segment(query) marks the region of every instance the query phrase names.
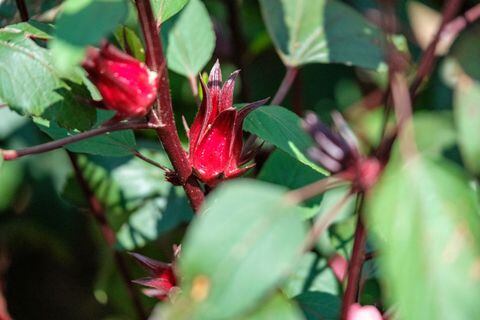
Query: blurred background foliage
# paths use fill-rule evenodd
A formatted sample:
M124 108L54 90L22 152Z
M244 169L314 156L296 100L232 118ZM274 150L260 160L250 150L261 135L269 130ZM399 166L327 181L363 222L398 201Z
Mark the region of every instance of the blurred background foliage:
M81 192L72 180L72 171L68 156L63 149L46 154L27 157L18 161L4 163L0 170L0 281L11 314L16 319L132 319L134 313L129 303L124 285L115 268L113 259L85 205ZM119 231L118 250L133 250L160 260L169 261L172 255L172 245L180 241L192 214L181 195L177 197L177 190L164 182L161 172L128 156L113 158L82 156L81 160L95 186L95 192L104 197L110 219ZM282 105L294 111L312 109L327 121L332 110L344 112L358 135L368 144L375 145L383 117L374 91L385 86L384 74L368 72L344 65L311 63L303 66L290 94ZM458 147L455 140L453 116L454 92L451 82L457 67L452 61L453 55L473 78L478 79L480 40L477 26L469 26L455 44L450 55L440 60L439 66L415 103L417 109L422 111L416 119L419 143L434 154L441 153L461 165ZM244 0L240 2L240 18L245 48L245 63L237 89L237 102L247 102L274 95L286 70L273 46L262 17L258 1ZM215 58L221 59L225 75L235 69L235 44L229 24L228 0L204 0L213 25L216 41L213 53L207 51L208 70ZM0 147L16 148L38 144L50 140L35 124L4 107L0 107ZM407 1L396 1L399 24L394 32L404 34L403 49L416 61L423 45L417 34L429 28L434 21L425 11L413 10ZM190 124L197 109L188 79L178 73L170 72L173 99L179 128L182 114ZM333 245L346 255L351 249L353 226L352 219L344 219L332 228L327 247ZM27 1L30 14L34 19L49 21L55 16L60 0ZM149 154L161 163L167 163L154 136L140 132L135 138L143 153ZM378 2L370 0L343 1L374 22L379 22ZM14 0L0 0L0 23L2 27L20 21ZM328 289L334 304L338 290L331 274L322 274L310 284ZM378 284L374 269L365 286L363 301L378 301ZM271 171L282 170L267 164L259 179L276 182ZM431 0L419 2L438 12L444 1ZM143 270L127 259L133 278L144 276ZM301 293L293 282L286 285L288 296L296 296ZM320 269L325 267L325 260L305 261L306 269L315 264ZM155 301L142 296L142 304L151 309ZM313 298L304 294L297 299L302 304ZM478 1L465 1L465 10ZM358 103L365 97L371 97L371 103ZM274 157L289 157L278 151ZM424 25L417 26L413 21L423 21ZM195 70L186 76L197 76ZM140 49L137 57L143 58ZM299 187L293 183L290 188Z

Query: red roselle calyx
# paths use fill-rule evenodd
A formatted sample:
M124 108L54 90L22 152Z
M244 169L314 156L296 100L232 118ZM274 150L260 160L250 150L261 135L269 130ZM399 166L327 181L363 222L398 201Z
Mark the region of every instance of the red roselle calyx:
M148 296L156 298L160 300L164 300L168 297L171 297L174 293L178 291L178 281L174 264L157 261L136 253L130 253L144 268L150 272L151 276L146 278L135 280L132 282L148 287L142 291ZM180 247L176 247L179 249L174 249L176 258L178 256Z
M189 131L189 160L196 176L203 182L212 187L222 180L238 177L254 165L241 167L252 159L252 153L243 151L242 126L247 115L256 108L261 106L268 100L266 99L249 104L240 109L233 108L233 95L235 80L239 71L233 72L222 87L222 77L219 63L217 60L210 73L207 86L201 79L203 99L198 112Z
M365 191L371 188L376 182L382 170L382 165L378 159L374 157L367 158L360 154L357 140L340 113L333 113L332 116L334 123L334 131L321 122L314 113L308 113L304 119L303 124L304 129L310 134L317 144L308 151L311 158L333 174L337 174L342 178L352 181L354 189L361 191Z
M87 72L89 78L95 85L103 98L103 102L106 108L117 111L117 118L121 119L135 117L146 116L157 96L158 82L158 74L148 69L146 65L108 43L103 43L100 49L91 47L87 49L86 57L82 65Z

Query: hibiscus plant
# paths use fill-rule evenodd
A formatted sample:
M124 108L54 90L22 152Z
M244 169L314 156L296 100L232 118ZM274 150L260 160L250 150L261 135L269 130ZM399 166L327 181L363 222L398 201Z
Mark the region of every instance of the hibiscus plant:
M480 6L476 1L244 0L0 0L0 320L23 319L219 319L444 320L480 319L480 32Z

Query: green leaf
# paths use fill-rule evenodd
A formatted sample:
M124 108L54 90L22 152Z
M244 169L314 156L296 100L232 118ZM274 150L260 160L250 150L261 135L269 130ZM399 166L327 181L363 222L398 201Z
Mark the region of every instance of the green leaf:
M319 256L313 253L308 253L303 256L293 272L288 279L282 288L287 297L292 298L307 292L322 292L337 295L341 293L341 288L339 283L332 271L328 266L326 259Z
M456 141L456 137L452 113L448 111L434 112L421 111L415 113L413 120L414 126L415 141L418 149L422 154L434 157L441 156L445 150L454 146Z
M115 33L115 37L121 47L125 52L129 52L132 56L141 61L145 61L145 51L142 42L135 32L130 28L123 26L117 28Z
M275 150L269 157L263 166L258 176L258 179L264 181L272 183L292 189L297 189L324 178L325 176L293 158L291 156L280 150ZM304 208L302 207L304 212L303 215L304 218L309 218L315 215L318 211L318 210L322 197L321 195L306 201Z
M95 121L95 112L93 108L83 106L78 100L78 96L88 96L87 92L81 85L71 82L62 81L52 66L52 59L48 51L37 45L27 37L28 33L4 29L0 29L0 99L12 109L23 115L41 118L44 122L53 121L57 122L59 126L72 129L86 129L92 126Z
M168 66L173 71L187 77L196 77L198 73L202 70L211 57L215 46L215 34L213 30L213 26L208 13L203 3L199 0L190 0L188 4L182 12L164 25L162 35L165 38Z
M299 309L294 302L290 301L280 294L276 294L271 298L267 301L263 303L261 307L252 313L246 316L242 317L236 320L300 320L304 319Z
M186 5L189 0L151 0L152 9L157 19L162 23L169 19L177 13Z
M46 40L51 40L54 32L54 26L50 24L39 22L34 20L30 20L27 22L23 22L6 26L3 30L14 32L19 32L29 37L34 37Z
M480 53L480 43L479 39L480 33L480 25L474 24L472 27L461 33L453 45L451 51L452 56L456 59L466 74L478 81L480 81L480 66L478 63L478 57Z
M257 109L248 115L244 124L244 130L254 134L266 141L274 145L302 163L325 175L329 174L326 171L315 164L306 157L307 149L312 146L313 142L311 138L300 126L301 120L296 114L280 106L269 106Z
M134 150L136 145L135 136L132 130L125 130L121 131L117 131L94 137L64 146L67 150L78 153L85 153L97 155L116 157L120 157L132 154L132 150ZM60 139L80 133L82 131L76 130L68 130L59 126L54 121L47 124L39 122L37 122L37 126L54 140ZM97 127L105 121L104 114L112 115L110 112L97 109L97 124L94 126Z
M260 0L263 18L277 50L284 63L289 66L299 66L309 63L339 63L374 69L378 69L383 61L382 43L383 39L381 32L375 27L367 22L360 14L348 6L339 1L315 0Z
M62 74L68 74L72 72L74 67L83 59L84 50L87 45L96 45L106 36L116 28L128 15L128 4L126 0L67 0L62 5L62 10L56 22L56 28L55 39L49 43L51 47L54 58L55 64Z
M9 105L10 108L24 115L33 116L41 116L46 109L53 104L59 102L63 97L56 91L65 85L62 82L55 72L51 64L51 58L48 51L38 46L31 40L20 34L5 32L0 32L0 99Z
M296 297L296 299L304 313L307 320L335 320L339 319L340 312L341 302L338 296L322 292L306 292Z
M189 206L182 188L173 186L165 180L163 171L137 158L100 161L93 162L84 157L80 157L79 162L88 184L102 204L106 208L108 220L117 232L118 247L127 250L132 250L143 246L150 242L155 240L162 234L172 229L182 222L190 220L193 214ZM83 194L73 176L67 181L63 191L63 197L76 205L85 206ZM166 155L142 150L141 152L150 158L164 165L169 165Z
M480 83L469 80L470 81L460 81L455 91L454 106L455 119L457 130L457 136L461 153L466 167L474 174L480 174L480 144L476 137L480 136Z
M389 166L367 202L368 226L373 232L376 245L382 253L379 258L380 270L391 301L398 312L398 318L405 319L439 320L446 319L476 319L480 317L478 302L480 298L480 222L478 218L478 201L476 195L463 175L458 172L456 168L447 163L436 163L425 158L416 157L399 166Z
M296 262L306 233L297 208L285 202L284 197L285 189L251 180L239 180L221 185L208 198L201 213L191 226L183 244L182 254L179 262L182 276L182 291L193 300L188 304L191 311L190 319L220 319L237 316L255 306L263 296L273 289Z

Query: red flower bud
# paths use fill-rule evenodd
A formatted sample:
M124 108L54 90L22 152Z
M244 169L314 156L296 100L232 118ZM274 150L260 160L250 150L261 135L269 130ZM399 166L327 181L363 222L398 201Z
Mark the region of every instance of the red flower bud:
M91 47L87 49L86 58L82 65L88 74L88 78L94 83L102 96L105 108L117 111L117 117L122 118L137 117L146 115L157 96L158 80L158 74L148 69L146 65L111 45L105 42L100 49Z
M166 299L171 294L176 291L178 282L175 274L173 265L154 260L136 253L131 253L134 258L146 269L151 273L151 277L135 280L133 281L136 283L150 288L143 291L146 295L162 300Z
M233 178L242 174L253 166L241 167L252 158L242 159L243 150L242 128L244 120L249 113L266 102L266 99L249 104L239 110L233 107L233 95L235 80L240 71L234 71L223 85L220 66L217 60L210 73L208 86L201 80L203 95L202 103L189 131L189 160L196 176L202 181L211 186L215 186L221 180Z

